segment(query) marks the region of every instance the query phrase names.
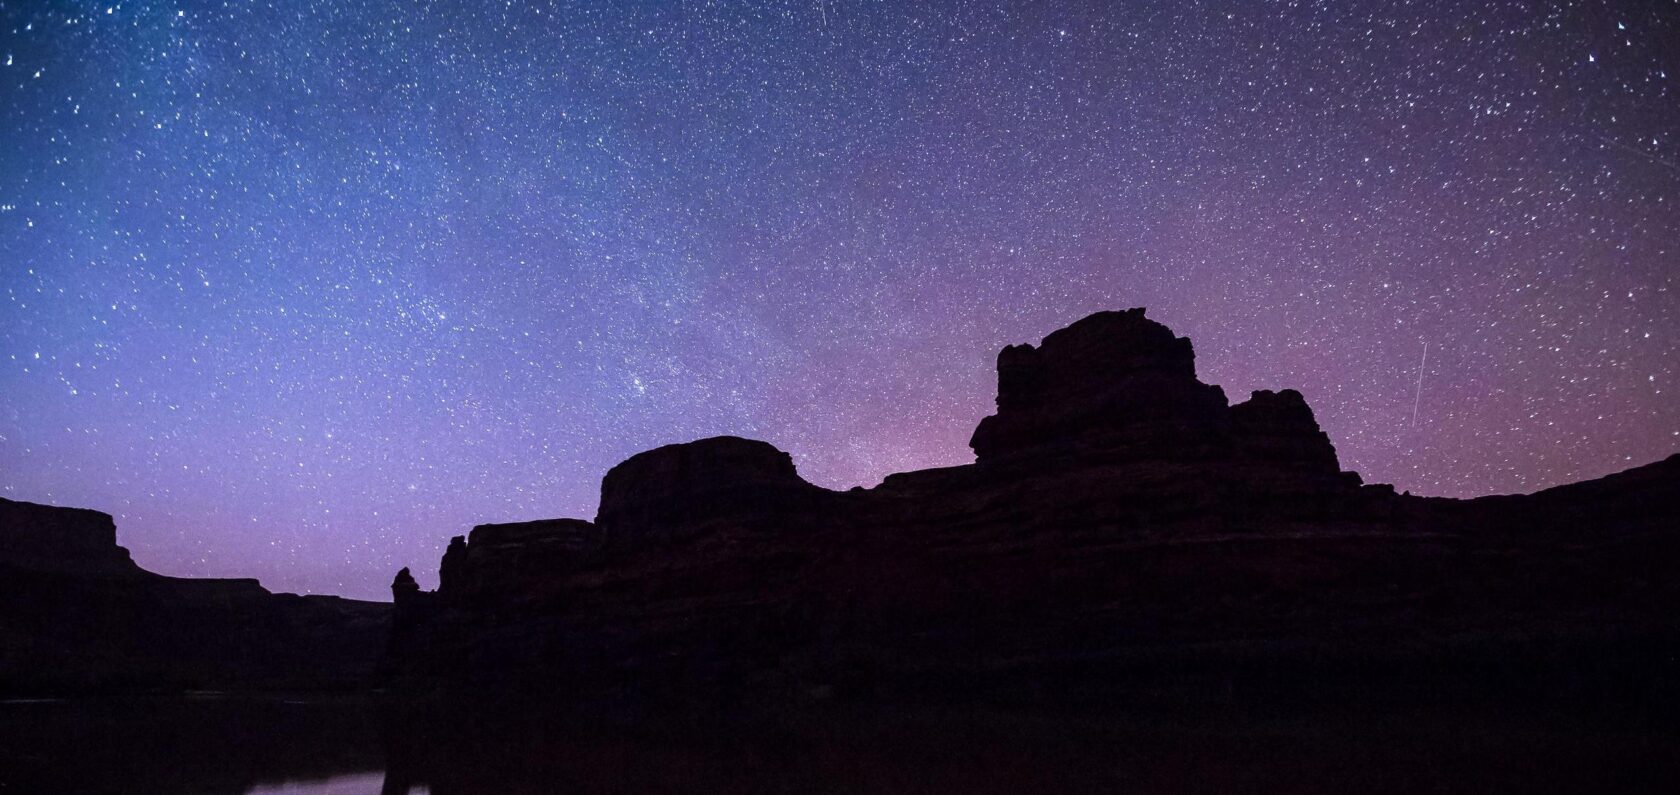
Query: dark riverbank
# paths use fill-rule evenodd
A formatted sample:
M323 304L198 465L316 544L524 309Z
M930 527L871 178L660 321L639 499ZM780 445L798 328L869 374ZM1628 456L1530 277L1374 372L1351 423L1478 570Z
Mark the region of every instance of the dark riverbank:
M1190 708L1064 709L924 704L911 707L863 703L737 711L695 710L660 712L599 706L587 709L486 698L463 701L366 698L267 698L202 696L0 703L0 791L103 793L242 793L250 791L431 793L588 792L1018 792L1027 790L1173 792L1661 791L1680 775L1680 725L1650 716L1581 709L1300 708L1231 705Z

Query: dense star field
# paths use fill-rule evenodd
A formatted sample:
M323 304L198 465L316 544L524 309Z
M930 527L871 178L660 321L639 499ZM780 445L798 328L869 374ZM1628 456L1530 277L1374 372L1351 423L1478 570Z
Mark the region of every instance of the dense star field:
M1458 496L1532 490L1646 463L1680 450L1680 4L1182 2L1057 4L804 2L627 4L311 2L0 3L0 496L108 510L141 565L181 576L258 576L271 588L381 597L396 567L415 564L427 586L443 542L478 522L593 515L601 473L649 446L727 432L763 439L790 452L806 478L829 487L873 484L889 472L970 461L968 434L992 406L996 349L1033 340L1094 310L1138 306L1196 342L1200 374L1239 401L1255 388L1301 388L1350 469L1414 492Z

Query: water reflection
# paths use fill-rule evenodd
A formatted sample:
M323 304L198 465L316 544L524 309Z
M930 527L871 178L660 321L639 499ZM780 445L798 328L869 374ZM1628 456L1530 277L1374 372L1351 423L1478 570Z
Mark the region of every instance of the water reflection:
M1680 741L1672 727L1617 718L1335 711L1285 715L1212 710L1105 715L943 708L823 707L749 717L638 715L613 710L396 704L358 699L200 699L0 703L0 793L262 793L266 795L445 795L566 791L905 792L1011 792L1044 790L1376 792L1658 790L1680 778Z
M257 784L247 791L247 795L382 795L385 776L383 771L336 776L323 780L290 781L276 784ZM408 795L427 795L424 788L409 791Z
M240 795L261 786L297 782L295 792L339 792L335 789L308 788L352 774L382 778L383 756L379 747L376 714L360 699L231 699L208 693L187 697L0 703L0 792L59 793L192 793Z

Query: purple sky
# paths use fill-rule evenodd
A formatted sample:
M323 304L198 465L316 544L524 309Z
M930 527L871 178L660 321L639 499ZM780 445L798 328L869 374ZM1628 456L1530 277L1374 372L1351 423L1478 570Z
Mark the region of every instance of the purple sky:
M1449 496L1532 490L1650 462L1680 450L1680 25L1676 3L1200 3L934 4L848 2L597 4L318 2L0 3L0 496L108 510L141 565L174 575L259 577L272 589L383 597L395 568L412 564L428 587L445 540L483 522L593 515L602 472L640 449L724 432L764 439L790 452L808 479L831 488L875 483L888 472L971 461L966 438L992 405L994 354L1100 309L1139 306L1196 342L1200 375L1240 401L1253 388L1299 387L1352 470L1411 491Z

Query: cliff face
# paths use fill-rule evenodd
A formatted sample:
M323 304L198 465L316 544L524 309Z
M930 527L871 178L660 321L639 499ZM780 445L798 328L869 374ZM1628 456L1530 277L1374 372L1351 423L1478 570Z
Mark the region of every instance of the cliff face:
M1341 471L1332 444L1297 391L1261 391L1233 407L1219 388L1196 380L1192 344L1135 310L1094 314L1031 345L1009 346L998 356L998 409L974 432L972 465L892 475L876 488L831 493L799 478L788 456L767 444L725 436L639 453L607 474L598 518L482 527L450 550L440 591L400 598L391 667L401 681L495 684L522 682L545 688L727 693L787 687L802 693L873 687L996 687L1017 693L1090 683L1103 687L1186 677L1229 683L1261 674L1441 677L1475 682L1579 674L1577 662L1597 658L1595 671L1648 671L1676 644L1680 585L1662 573L1680 563L1680 457L1594 482L1523 496L1464 501L1409 497Z
M136 575L141 571L133 562L127 550L117 545L115 525L110 515L86 509L62 508L0 499L0 564L50 570L118 575Z
M66 692L107 689L354 686L367 683L383 650L390 606L335 598L269 593L254 580L170 578L142 570L117 543L113 517L93 511L0 500L0 693Z

